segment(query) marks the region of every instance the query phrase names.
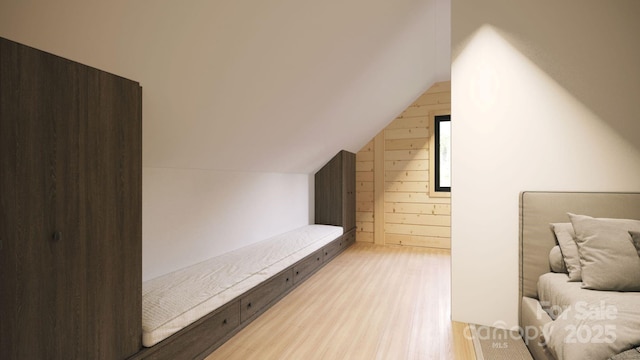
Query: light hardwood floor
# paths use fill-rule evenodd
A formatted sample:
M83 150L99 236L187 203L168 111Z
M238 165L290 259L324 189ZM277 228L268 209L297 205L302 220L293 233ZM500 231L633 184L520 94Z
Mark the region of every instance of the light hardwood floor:
M356 243L328 264L209 356L206 360L231 359L440 359L475 359L473 344L464 335L466 324L451 322L450 317L450 252L446 250L376 245Z

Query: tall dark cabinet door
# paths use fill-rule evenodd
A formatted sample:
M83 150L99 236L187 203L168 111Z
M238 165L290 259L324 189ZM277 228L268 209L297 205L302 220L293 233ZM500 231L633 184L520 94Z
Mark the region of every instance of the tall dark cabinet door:
M141 238L141 89L135 82L93 69L88 69L88 121L81 126L82 147L80 162L81 171L84 175L81 192L83 200L80 207L89 264L87 268L87 294L88 308L93 314L87 325L88 349L91 358L115 359L134 354L141 348L141 295L142 291Z
M136 352L140 346L140 285L141 281L140 220L140 154L139 87L136 83L128 93L137 99L126 107L138 119L132 130L112 122L110 126L121 130L110 131L97 120L110 115L96 115L102 111L108 114L113 107L120 108L119 100L104 92L95 93L95 69L0 38L0 322L0 359L112 359L123 358ZM129 253L121 258L116 257L110 247L124 248ZM128 272L128 277L112 278L122 272ZM132 210L113 210L130 205ZM135 151L133 156L124 155L124 151ZM139 145L122 145L133 140ZM92 131L101 136L89 136Z
M315 223L322 224L342 226L346 232L355 227L355 154L346 151L342 151L336 155L322 168L315 175Z
M87 325L88 349L91 358L115 359L134 354L141 348L142 290L142 237L141 198L142 178L141 139L142 135L141 110L141 90L137 83L94 69L88 69L88 121L82 125L81 134L82 142L81 171L84 175L80 213L83 218L88 260L91 264L87 268L87 306L89 310L89 320Z
M342 211L342 202L343 198L342 189L342 156L340 152L315 174L315 220L316 224L343 226Z
M0 84L1 183L2 209L0 230L1 260L2 333L0 337L1 358L10 359L80 357L78 351L84 347L84 329L80 326L86 322L86 306L80 299L86 283L84 273L86 244L78 239L79 206L78 129L85 109L74 99L83 97L87 85L82 80L85 70L71 63L4 40L0 44L1 65ZM70 342L63 338L75 339Z

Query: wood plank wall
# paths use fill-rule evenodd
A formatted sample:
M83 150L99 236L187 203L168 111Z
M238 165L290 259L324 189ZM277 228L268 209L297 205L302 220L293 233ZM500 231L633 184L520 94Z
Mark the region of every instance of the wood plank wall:
M429 139L431 131L429 127L429 112L450 110L451 95L450 82L441 82L435 84L428 90L356 154L356 209L357 241L381 244L390 244L445 248L450 248L450 197L429 197ZM376 186L376 179L385 185Z

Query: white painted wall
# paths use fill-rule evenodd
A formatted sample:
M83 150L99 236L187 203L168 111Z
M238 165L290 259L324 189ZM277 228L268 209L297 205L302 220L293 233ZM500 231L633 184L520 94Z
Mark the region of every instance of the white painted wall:
M143 279L147 280L168 272L299 227L313 222L309 214L309 204L313 202L308 189L314 184L306 174L249 173L202 170L153 168L144 168L143 175Z
M518 193L526 190L594 191L640 191L640 43L636 40L640 31L640 1L569 1L455 0L452 5L452 117L453 121L452 264L452 312L454 320L509 328L517 326L518 282Z

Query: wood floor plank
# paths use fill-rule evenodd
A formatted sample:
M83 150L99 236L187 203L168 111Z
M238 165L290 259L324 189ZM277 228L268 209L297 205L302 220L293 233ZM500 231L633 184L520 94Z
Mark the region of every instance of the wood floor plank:
M450 279L450 254L448 250L392 246L380 246L364 243L356 243L341 254L209 356L206 360L235 359L434 359L476 360L473 345L465 334L466 324L451 322Z

